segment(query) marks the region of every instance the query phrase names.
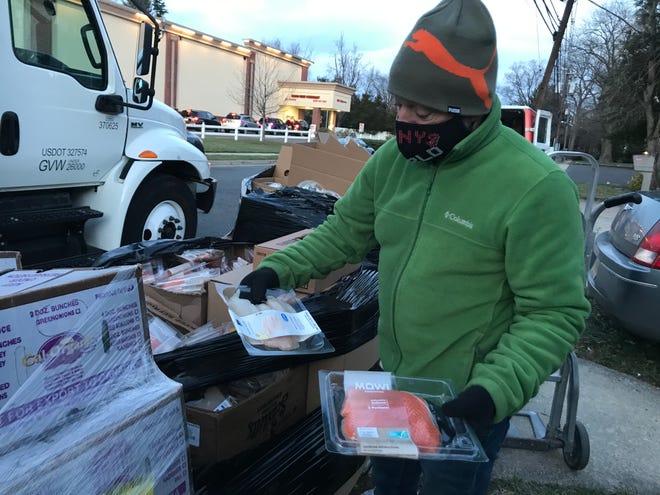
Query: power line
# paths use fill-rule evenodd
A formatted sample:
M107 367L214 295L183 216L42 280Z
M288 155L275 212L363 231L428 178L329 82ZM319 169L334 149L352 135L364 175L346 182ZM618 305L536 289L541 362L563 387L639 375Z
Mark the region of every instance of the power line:
M538 4L537 0L534 0L533 2L539 14L550 34L553 35L556 31L553 27L549 26L547 21L541 9Z
M543 78L534 99L534 107L540 108L543 104L548 84L550 78L559 54L559 51L572 9L575 0L566 0L566 4L559 28L555 35L553 35L553 46L546 68Z
M598 8L603 10L609 14L615 17L623 22L634 31L638 33L639 34L641 34L641 31L640 31L628 22L626 19L611 11L605 7L592 0L588 0L589 2Z
M546 0L542 0L549 21L553 28L553 31L556 31L559 23L559 17L552 13L549 8ZM551 1L551 5L553 6L553 10L554 10L554 6Z
M554 13L555 18L559 21L560 17L560 16L555 7L553 2L551 2L552 9Z

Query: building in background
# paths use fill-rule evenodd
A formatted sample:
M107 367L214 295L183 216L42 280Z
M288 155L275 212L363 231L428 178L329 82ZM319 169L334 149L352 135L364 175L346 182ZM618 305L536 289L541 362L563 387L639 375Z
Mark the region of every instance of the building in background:
M160 51L156 71L156 98L176 109L203 109L221 117L231 112L250 114L258 120L262 113L285 120L292 118L299 121L311 111L311 123L334 130L338 112L348 112L354 89L338 84L307 81L309 69L313 62L250 39L237 43L206 34L164 20L161 25L163 34L159 47ZM134 41L138 39L139 27L144 18L139 12L115 3L101 0L100 5L124 79L129 81L133 80L137 46Z

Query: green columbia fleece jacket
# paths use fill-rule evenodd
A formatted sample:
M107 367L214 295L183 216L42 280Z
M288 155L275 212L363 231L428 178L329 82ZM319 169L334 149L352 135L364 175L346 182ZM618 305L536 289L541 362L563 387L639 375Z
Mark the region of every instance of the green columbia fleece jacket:
M548 156L500 122L500 105L496 98L494 108L481 126L455 147L440 165L409 162L399 153L395 139L389 140L370 158L326 221L301 241L266 258L260 266L274 268L283 287L297 287L349 262L359 262L373 246L380 245L379 268L379 349L383 368L399 376L450 379L458 392L469 385L482 385L490 394L496 406L495 423L519 410L536 394L541 383L562 364L583 329L590 307L584 293L583 233L577 191L573 182Z

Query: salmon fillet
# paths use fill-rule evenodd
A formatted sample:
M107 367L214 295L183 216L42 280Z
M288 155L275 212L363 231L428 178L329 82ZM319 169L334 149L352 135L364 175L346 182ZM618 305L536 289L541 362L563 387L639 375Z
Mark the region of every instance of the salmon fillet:
M428 406L424 400L408 392L392 390L374 391L367 391L356 389L349 389L346 394L340 413L343 419L341 428L345 439L358 439L357 429L361 427L369 427L395 429L407 429L413 442L420 448L429 449L434 449L440 446L440 432L434 421Z

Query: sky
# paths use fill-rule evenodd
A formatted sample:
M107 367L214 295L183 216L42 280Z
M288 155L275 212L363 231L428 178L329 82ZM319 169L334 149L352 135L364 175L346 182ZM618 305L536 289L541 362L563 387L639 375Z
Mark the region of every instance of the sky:
M362 60L386 75L401 44L420 16L437 4L439 0L409 0L399 3L370 0L334 0L326 2L315 0L296 0L289 2L266 0L232 1L223 0L165 0L168 12L164 17L169 21L235 43L242 43L243 38L261 41L280 40L284 49L295 43L299 44L304 54L314 63L310 69L309 81L326 75L336 48L336 41L343 35L345 46L362 54ZM532 0L483 0L491 13L498 35L499 83L513 63L537 60L545 67L552 48L552 38ZM573 9L576 19L576 26L593 11L594 5L588 0L576 0ZM546 0L546 4L561 18L566 3L558 0ZM394 5L406 5L405 9Z

